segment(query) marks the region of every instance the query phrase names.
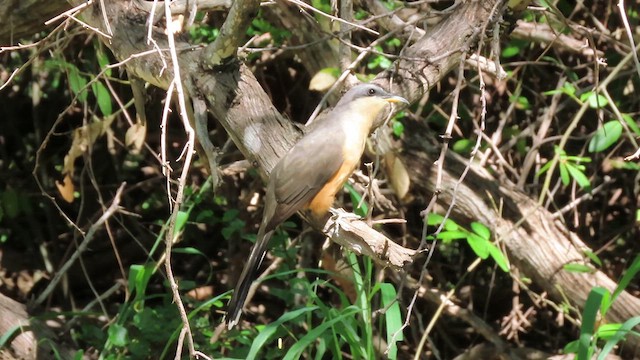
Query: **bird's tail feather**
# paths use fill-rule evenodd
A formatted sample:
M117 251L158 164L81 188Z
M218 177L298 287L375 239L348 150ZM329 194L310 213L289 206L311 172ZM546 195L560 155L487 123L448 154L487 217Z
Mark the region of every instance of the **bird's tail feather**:
M256 242L253 248L236 285L231 299L229 302L226 317L227 326L230 331L238 322L240 317L250 288L257 275L260 266L268 249L269 241L274 230L265 233L262 225L256 238Z

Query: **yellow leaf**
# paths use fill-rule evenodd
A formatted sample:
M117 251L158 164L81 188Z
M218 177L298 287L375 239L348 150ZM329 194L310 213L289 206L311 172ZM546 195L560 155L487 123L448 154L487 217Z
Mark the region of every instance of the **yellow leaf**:
M315 74L311 80L309 85L309 89L314 91L323 92L327 91L337 80L337 76L336 76L331 68L327 69L324 69Z

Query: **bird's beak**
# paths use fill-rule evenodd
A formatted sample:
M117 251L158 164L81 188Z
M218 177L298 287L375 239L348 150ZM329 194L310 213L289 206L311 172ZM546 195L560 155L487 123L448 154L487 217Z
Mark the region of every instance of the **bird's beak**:
M382 98L386 101L390 103L404 103L408 105L410 104L408 100L402 97L393 95L391 95L387 97Z

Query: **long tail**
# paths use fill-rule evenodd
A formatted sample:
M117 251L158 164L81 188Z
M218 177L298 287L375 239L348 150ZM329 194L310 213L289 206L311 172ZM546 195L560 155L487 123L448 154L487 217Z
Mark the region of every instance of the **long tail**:
M228 305L226 320L228 329L231 330L238 322L240 317L250 288L257 275L257 273L267 251L269 242L274 230L264 233L264 224L260 227L255 245L253 247L247 262L244 267L237 284L236 285L231 299Z

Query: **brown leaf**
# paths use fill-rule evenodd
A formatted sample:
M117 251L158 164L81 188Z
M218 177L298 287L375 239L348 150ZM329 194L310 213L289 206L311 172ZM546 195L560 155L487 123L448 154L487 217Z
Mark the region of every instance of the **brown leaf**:
M125 135L125 144L127 147L131 147L131 151L136 154L140 152L144 143L146 136L146 126L140 123L136 123L128 129Z
M62 182L56 181L55 183L58 190L61 196L66 202L71 203L74 201L74 185L68 173L64 178Z

